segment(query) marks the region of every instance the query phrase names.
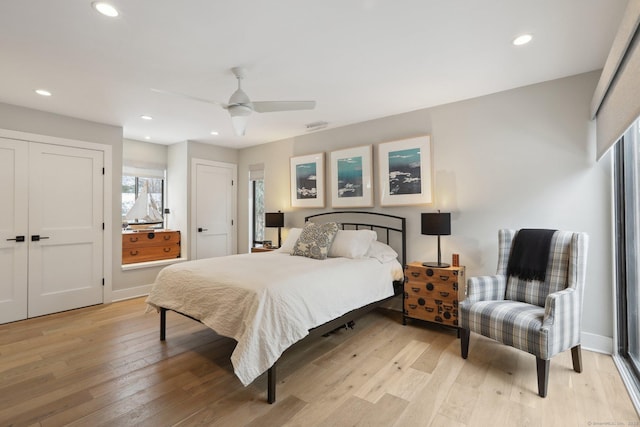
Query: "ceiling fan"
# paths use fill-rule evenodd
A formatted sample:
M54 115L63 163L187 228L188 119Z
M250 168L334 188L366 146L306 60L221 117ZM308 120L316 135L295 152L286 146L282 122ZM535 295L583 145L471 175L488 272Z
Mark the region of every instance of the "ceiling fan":
M238 81L238 88L230 97L228 103L222 103L205 99L158 89L152 89L152 91L174 95L196 100L202 102L219 105L223 108L229 111L235 133L239 136L244 136L249 116L254 112L260 113L303 110L310 110L315 108L316 101L251 101L247 94L242 90L241 83L246 76L246 69L242 67L235 67L231 69Z

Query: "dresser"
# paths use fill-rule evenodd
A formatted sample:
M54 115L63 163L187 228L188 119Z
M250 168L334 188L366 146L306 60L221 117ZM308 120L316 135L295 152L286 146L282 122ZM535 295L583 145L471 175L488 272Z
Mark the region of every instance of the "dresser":
M127 264L176 258L180 258L180 231L164 230L152 231L148 231L127 232L123 232L122 237L122 264Z
M464 299L466 286L464 266L440 268L423 266L421 262L412 262L405 267L405 275L403 309L403 324L406 324L406 318L413 318L450 326L458 327L458 302Z

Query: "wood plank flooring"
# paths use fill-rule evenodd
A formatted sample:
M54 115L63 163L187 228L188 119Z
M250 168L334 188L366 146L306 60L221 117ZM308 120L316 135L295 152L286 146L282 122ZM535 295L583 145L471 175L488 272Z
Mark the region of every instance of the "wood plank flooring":
M640 422L610 356L583 350L583 374L573 372L570 351L552 358L548 398L538 398L534 357L473 334L467 361L461 358L455 331L416 321L402 327L399 313L386 310L375 311L358 321L354 330L343 330L292 347L279 362L276 404L266 404L266 374L245 389L235 376L229 359L236 342L220 336L197 322L169 312L166 343L158 340L159 315L145 312L144 298L91 307L0 326L0 426L8 426L302 426L539 426L636 425Z

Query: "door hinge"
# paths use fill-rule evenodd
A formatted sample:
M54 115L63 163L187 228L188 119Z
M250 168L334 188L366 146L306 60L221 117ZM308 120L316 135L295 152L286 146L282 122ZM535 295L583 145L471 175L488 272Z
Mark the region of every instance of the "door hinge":
M102 226L102 230L105 230L105 224L103 221Z
M106 279L102 278L102 286L105 286L105 280Z
M232 218L231 223L232 227L234 225L234 221Z
M103 166L102 171L102 175L105 175L105 169Z
M234 180L232 180L231 183L232 187L234 184Z

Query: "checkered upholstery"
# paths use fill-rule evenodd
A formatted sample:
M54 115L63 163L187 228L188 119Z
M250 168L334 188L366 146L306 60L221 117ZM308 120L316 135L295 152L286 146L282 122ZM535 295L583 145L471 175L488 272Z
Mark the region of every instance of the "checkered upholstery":
M580 344L580 331L582 298L586 272L586 259L588 243L588 236L584 233L557 231L552 238L546 277L544 282L524 281L506 277L507 265L513 239L517 230L499 230L499 256L497 274L493 276L472 277L468 280L467 297L459 306L460 327L475 332L532 354L542 359L549 359L554 355Z

